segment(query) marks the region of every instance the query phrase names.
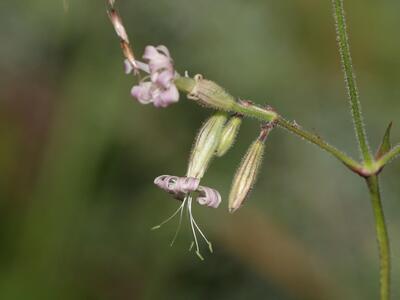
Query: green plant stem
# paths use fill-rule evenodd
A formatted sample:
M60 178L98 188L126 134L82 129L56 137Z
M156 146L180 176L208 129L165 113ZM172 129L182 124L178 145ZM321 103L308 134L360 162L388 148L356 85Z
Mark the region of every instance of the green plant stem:
M334 12L339 50L340 55L344 71L345 79L348 95L350 100L352 117L354 123L355 131L359 144L360 151L364 161L364 168L372 170L373 168L377 173L379 169L373 158L368 145L367 135L365 130L356 82L352 64L347 32L346 31L346 22L343 4L343 0L333 0ZM390 296L390 262L389 239L386 227L384 215L381 200L378 177L375 173L366 177L374 213L378 244L380 256L380 300L389 300ZM388 152L393 154L385 156L379 160L382 166L395 156L397 152Z
M348 36L346 30L346 23L343 5L343 0L333 0L334 13L336 28L339 51L344 72L347 91L350 101L352 117L357 138L361 154L366 165L369 166L373 163L373 159L369 147L363 119L356 81L353 69Z
M383 155L375 164L375 168L379 170L380 169L382 168L392 160L398 156L399 154L400 156L400 145L396 145L398 146L393 147L390 151Z
M347 155L325 141L320 137L303 129L299 126L292 123L279 116L276 122L280 127L284 128L302 138L316 145L322 149L326 151L335 157L354 172L358 173L362 172L362 166L357 162Z
M372 205L375 218L375 224L376 228L378 245L379 249L380 265L380 300L390 300L390 254L389 239L385 222L380 193L378 175L373 175L369 177L368 176L367 181L368 187L370 192Z

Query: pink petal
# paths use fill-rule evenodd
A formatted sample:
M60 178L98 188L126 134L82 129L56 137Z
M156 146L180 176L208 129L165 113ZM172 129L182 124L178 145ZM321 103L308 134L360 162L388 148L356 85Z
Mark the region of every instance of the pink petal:
M197 202L201 205L205 205L209 207L217 208L221 202L221 197L218 191L209 187L199 186L198 191L199 191L199 195L197 199Z
M134 86L131 90L131 95L135 98L142 104L147 104L151 102L152 102L152 93L151 88L152 90L152 86L151 82L143 82L138 85Z
M177 199L183 200L188 193L196 191L198 189L200 180L196 178L186 177L181 177L166 175L162 175L157 177L153 182L160 188L172 195Z
M161 100L164 104L166 106L162 106L165 107L173 103L174 103L178 102L179 98L179 93L175 85L172 84L167 90L163 91L160 95Z
M149 45L148 47L147 45L144 51L143 58L147 60L149 60L153 59L158 56L161 55L154 46Z
M154 46L147 46L144 53L143 58L147 60L150 68L151 73L152 72L156 72L162 69L169 69L173 70L173 66L170 57L158 51L157 50Z
M184 193L187 193L196 191L198 189L200 181L200 179L192 177L180 177L178 181L177 182L178 189Z
M153 88L151 92L152 102L153 100L153 105L156 107L166 107L164 106L163 105L161 97L160 99L161 91L159 88Z
M167 47L163 45L160 45L156 47L157 50L162 53L169 58L171 58L170 53Z
M171 82L174 78L174 72L170 70L165 70L163 71L158 73L154 73L158 75L154 76L154 81L153 79L153 75L152 77L152 81L156 83L158 85L164 88L168 88L171 86Z

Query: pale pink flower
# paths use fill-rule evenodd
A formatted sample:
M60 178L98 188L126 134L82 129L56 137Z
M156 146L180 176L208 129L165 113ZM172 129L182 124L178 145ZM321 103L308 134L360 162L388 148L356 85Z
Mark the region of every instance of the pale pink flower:
M173 103L177 102L179 99L179 93L174 83L175 73L173 65L173 61L168 50L165 46L160 46L156 47L152 46L146 46L144 53L143 58L147 63L147 65L139 62L138 63L140 69L150 74L150 80L144 81L133 87L131 91L132 96L138 100L142 104L152 103L156 107L166 107ZM129 61L125 61L125 73L129 74L133 71L133 67Z

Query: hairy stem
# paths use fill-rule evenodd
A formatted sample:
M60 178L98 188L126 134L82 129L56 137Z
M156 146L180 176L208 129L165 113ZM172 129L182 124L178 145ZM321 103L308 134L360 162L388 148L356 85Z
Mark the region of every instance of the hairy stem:
M376 228L378 245L379 249L380 265L380 300L390 300L390 254L389 239L385 222L380 193L378 177L376 174L367 178L367 182L368 186L370 192L372 205L375 218L375 224Z
M345 165L353 171L360 174L362 171L362 166L357 162L347 155L325 141L319 136L302 129L301 127L286 120L280 116L277 118L277 123L280 127L284 128L302 138L316 145L329 153L339 160Z
M370 166L373 161L369 147L363 119L357 86L353 69L347 32L346 31L346 23L343 5L343 0L333 0L334 13L339 51L344 72L347 91L350 101L352 117L355 129L355 131L358 141L361 154L366 165Z

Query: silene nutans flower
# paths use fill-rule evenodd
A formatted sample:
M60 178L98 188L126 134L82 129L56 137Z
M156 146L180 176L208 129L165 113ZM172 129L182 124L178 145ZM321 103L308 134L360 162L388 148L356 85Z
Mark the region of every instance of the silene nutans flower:
M269 134L270 130L274 127L274 123L269 123L263 127L259 136L251 145L248 150L243 159L235 175L233 180L231 190L229 196L229 212L233 213L242 205L247 198L250 192L256 181L258 172L262 161L263 155L265 148L265 141Z
M222 112L216 112L203 124L195 140L189 162L187 173L185 177L181 177L165 175L160 176L155 179L154 183L159 187L170 194L176 199L183 202L173 214L159 225L152 228L156 230L179 214L179 221L177 229L171 244L173 244L181 227L182 219L184 211L186 210L193 236L193 240L191 248L196 247L196 253L200 259L203 259L200 250L197 233L201 236L208 245L211 253L212 251L212 245L200 228L193 216L192 209L192 205L194 198L200 205L217 208L221 202L221 196L217 190L204 186L200 185L200 181L213 157L220 142L224 126L228 118L226 113Z
M143 57L147 64L135 60L135 64L143 71L150 74L143 78L138 85L133 86L131 90L131 95L138 100L141 104L147 104L152 103L156 107L166 107L179 101L179 93L174 81L176 74L173 64L173 61L167 48L161 45L156 47L152 46L146 46ZM129 74L133 72L135 67L128 58L124 60L125 68L125 73Z
M218 191L214 189L199 185L200 181L198 178L188 177L181 177L166 175L161 175L154 180L154 183L160 188L171 194L175 199L182 201L182 203L174 213L168 218L158 225L153 227L152 229L157 229L171 220L179 214L179 222L174 236L171 243L171 247L173 245L179 232L182 222L183 214L186 208L187 215L189 216L189 221L194 239L191 245L190 249L196 244L196 253L201 260L204 260L200 252L198 238L196 233L197 231L208 245L210 252L213 252L212 245L200 228L193 216L192 211L192 201L195 196L197 201L200 205L202 205L214 208L217 208L221 202L221 197Z

